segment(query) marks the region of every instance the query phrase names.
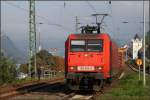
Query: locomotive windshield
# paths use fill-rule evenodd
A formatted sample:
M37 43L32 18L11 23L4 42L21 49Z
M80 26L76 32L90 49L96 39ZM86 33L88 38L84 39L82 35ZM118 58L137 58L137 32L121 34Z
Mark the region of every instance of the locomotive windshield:
M101 40L87 40L87 51L102 51L103 49L103 41Z
M71 40L71 51L85 51L85 40Z
M97 40L99 39L95 40L97 39L93 40L95 39L91 40L71 40L71 51L90 51L88 52L93 51L93 52L96 51L103 51L103 40Z

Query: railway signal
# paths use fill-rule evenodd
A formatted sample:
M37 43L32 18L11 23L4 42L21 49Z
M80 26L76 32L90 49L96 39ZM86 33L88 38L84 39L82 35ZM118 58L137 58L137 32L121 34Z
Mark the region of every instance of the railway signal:
M140 68L142 64L142 60L141 59L137 59L136 62L137 66L138 64L139 70L139 82L140 80Z
M141 59L137 59L136 62L138 66L141 66L142 64L142 60Z

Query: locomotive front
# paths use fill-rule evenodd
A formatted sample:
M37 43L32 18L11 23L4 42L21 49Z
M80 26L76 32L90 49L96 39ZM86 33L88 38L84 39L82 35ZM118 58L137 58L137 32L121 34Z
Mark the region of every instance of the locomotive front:
M110 66L109 59L109 51L110 47L109 46L110 42L107 34L71 34L66 42L66 54L65 58L66 66L66 82L70 89L75 90L80 90L84 89L95 90L100 89L103 83L103 80L109 77L109 64Z

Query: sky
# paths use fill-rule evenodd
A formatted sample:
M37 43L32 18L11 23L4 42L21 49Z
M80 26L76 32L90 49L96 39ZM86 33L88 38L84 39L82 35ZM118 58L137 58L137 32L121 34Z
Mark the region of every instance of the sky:
M39 38L39 32L41 33L40 37L42 48L49 50L52 50L52 48L58 48L57 54L63 56L64 56L64 43L68 35L72 33L75 33L75 16L78 16L79 21L81 25L90 24L95 22L95 18L91 16L91 14L98 13L107 13L110 15L105 18L102 32L110 34L112 38L117 39L124 41L130 41L132 37L133 38L136 33L140 35L142 38L143 34L143 24L140 22L143 22L143 2L141 1L113 1L110 5L108 1L52 1L37 1L36 4L36 17L37 41ZM16 45L20 50L27 54L28 47L29 31L29 11L28 13L29 7L29 2L25 1L2 1L1 4L1 29L2 33L8 36ZM149 4L147 0L145 3L146 31L148 31L148 27L149 17ZM128 23L124 23L122 22L127 21ZM37 24L39 23L44 23L42 24Z

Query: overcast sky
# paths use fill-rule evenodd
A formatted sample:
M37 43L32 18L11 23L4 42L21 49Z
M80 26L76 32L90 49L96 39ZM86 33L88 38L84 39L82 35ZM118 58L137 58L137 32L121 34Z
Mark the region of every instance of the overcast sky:
M141 1L113 1L110 5L108 1L52 1L39 1L37 2L36 3L36 15L39 16L35 18L37 23L42 22L43 24L39 26L38 24L37 27L37 33L38 33L40 29L41 35L41 42L43 48L48 49L54 48L58 48L58 54L59 54L63 55L64 51L64 43L68 35L75 32L75 16L79 16L79 22L83 24L89 24L95 22L95 18L90 16L91 14L96 13L107 13L111 16L106 17L104 21L105 23L103 28L104 28L103 32L109 33L114 39L119 39L125 41L129 41L136 33L140 35L141 37L143 34L143 26L141 22L143 21L143 2ZM14 42L21 51L27 52L29 27L28 21L29 19L29 12L28 14L29 6L29 2L25 1L2 1L1 4L1 29L3 33L10 37L10 39L14 41ZM149 6L148 0L145 4L146 14L146 31L148 31L149 13L148 14ZM123 21L127 21L129 23L124 24Z

